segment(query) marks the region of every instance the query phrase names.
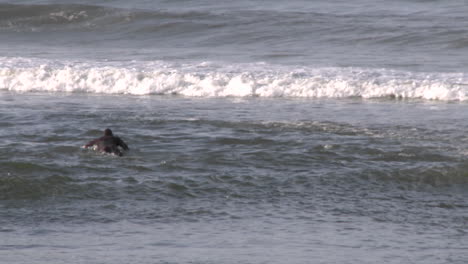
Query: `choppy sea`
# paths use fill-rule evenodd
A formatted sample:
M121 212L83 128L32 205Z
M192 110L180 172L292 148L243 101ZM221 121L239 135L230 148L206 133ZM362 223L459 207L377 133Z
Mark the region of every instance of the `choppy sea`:
M0 0L0 263L16 264L25 263L113 263L329 263L364 264L385 263L464 264L468 262L468 42L468 4L462 0L444 1L300 1L206 1L124 1L118 0L22 1ZM103 133L109 127L131 147L123 157L100 154L80 147Z

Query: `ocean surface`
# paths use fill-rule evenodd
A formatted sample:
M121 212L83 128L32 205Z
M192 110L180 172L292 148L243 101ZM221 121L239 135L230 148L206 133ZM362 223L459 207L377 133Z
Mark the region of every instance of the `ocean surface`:
M468 2L459 0L353 1L222 1L73 0L67 1L0 1L0 264L95 263L99 264L156 263L184 264L279 263L367 264L382 263L468 264ZM109 127L131 147L123 157L102 154L81 147L89 141L100 136Z

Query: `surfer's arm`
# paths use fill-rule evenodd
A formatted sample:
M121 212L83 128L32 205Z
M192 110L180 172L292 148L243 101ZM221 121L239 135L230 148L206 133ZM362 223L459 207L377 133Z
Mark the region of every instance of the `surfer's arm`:
M120 146L125 150L129 150L129 149L127 145L122 139L118 138L118 140L117 145Z
M93 140L87 143L87 144L83 146L83 148L87 148L92 146L96 144L98 140L99 139L94 139L96 140Z

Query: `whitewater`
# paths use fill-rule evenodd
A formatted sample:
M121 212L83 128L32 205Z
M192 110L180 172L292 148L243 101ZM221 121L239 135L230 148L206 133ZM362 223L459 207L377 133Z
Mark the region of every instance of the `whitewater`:
M0 65L0 89L17 92L75 92L142 95L177 95L201 97L221 97L230 96L243 97L247 96L274 97L325 98L361 97L366 98L394 98L463 101L467 100L468 90L468 79L464 73L417 73L380 69L340 68L309 68L305 67L294 69L261 63L224 66L216 63L184 64L157 62L127 62L123 63L95 62L70 62L15 58L2 58Z

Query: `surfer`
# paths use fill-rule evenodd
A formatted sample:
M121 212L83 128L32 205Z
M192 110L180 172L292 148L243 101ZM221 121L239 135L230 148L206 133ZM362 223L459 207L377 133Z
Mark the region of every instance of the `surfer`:
M104 136L101 137L93 140L82 147L87 148L94 146L96 147L98 151L105 153L108 153L120 156L124 155L123 154L119 147L120 147L124 150L129 150L128 146L127 145L123 140L118 137L113 135L111 129L107 128L104 132Z

